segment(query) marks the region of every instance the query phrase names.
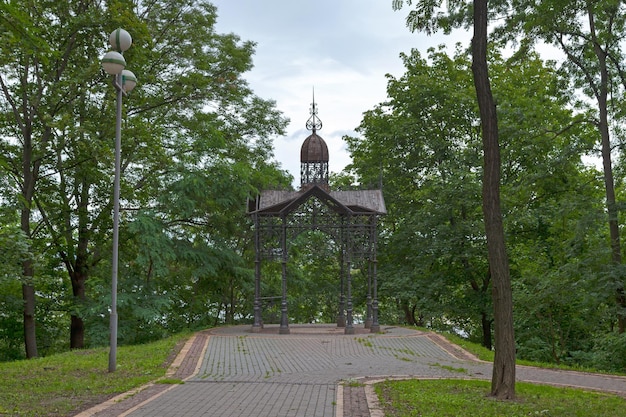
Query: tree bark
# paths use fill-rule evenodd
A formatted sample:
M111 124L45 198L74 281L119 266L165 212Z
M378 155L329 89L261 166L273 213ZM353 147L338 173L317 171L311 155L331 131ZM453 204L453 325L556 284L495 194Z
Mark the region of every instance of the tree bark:
M89 215L88 211L89 195L89 185L85 176L81 181L80 198L77 196L78 205L77 209L79 222L78 227L78 238L75 259L68 259L66 262L71 280L73 294L75 303L79 306L83 305L86 299L86 282L89 276L90 266L90 256L88 248L91 236L89 225ZM71 314L70 335L70 349L80 349L84 348L85 324L79 312L75 311ZM71 230L68 226L67 235L68 242L72 242Z
M482 345L491 351L492 348L492 343L491 326L493 322L489 315L487 310L481 306L481 320L483 340ZM482 298L488 291L490 287L491 279L491 272L489 268L482 281L482 285L479 285L475 279L471 279L470 282L473 291L474 291ZM468 265L465 269L469 270Z
M85 326L83 321L78 312L73 312L71 315L70 332L70 349L80 349L84 348L84 342ZM82 305L85 299L85 283L88 275L84 272L84 268L79 267L70 274L73 294L75 300L75 304Z
M38 356L36 338L35 309L35 290L33 285L27 284L23 284L22 287L23 300L24 304L23 311L23 324L25 349L26 357L30 359ZM32 265L32 261L26 261L23 265L24 272L33 270ZM24 275L27 276L32 277L32 272L27 272L31 275Z
M415 318L415 314L416 306L415 306L411 308L411 307L408 301L403 301L401 306L404 313L405 320L405 324L414 326L417 325L417 321Z
M492 346L491 327L492 321L486 311L481 312L481 317L483 337L483 346L489 350L491 350Z
M498 138L498 124L495 104L491 89L487 61L487 38L488 16L487 0L474 0L474 33L472 41L472 69L474 76L474 82L479 106L482 131L484 159L483 190L483 210L488 252L489 267L492 275L492 286L494 317L495 353L492 376L491 395L499 399L515 399L515 345L513 323L512 293L500 203L500 154Z
M31 124L31 119L27 117L28 113L24 109L24 118L22 119L16 110L16 119L22 121L21 125L24 141L22 152L22 202L20 223L21 229L30 240L31 236L30 219L31 221L31 208L37 175L39 162L33 163L32 129ZM38 356L36 336L35 305L34 270L34 264L33 259L28 259L22 262L23 286L22 284L23 304L23 321L25 352L28 359L34 358Z

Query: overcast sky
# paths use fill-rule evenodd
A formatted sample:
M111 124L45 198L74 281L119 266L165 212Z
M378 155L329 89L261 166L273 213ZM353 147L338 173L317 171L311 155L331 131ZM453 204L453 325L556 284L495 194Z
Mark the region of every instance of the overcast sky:
M351 161L341 137L355 134L354 129L359 125L363 113L386 99L386 74L400 76L405 72L399 54L416 48L425 56L428 48L443 43L462 42L469 45L471 35L462 33L450 38L440 34L433 36L410 32L404 23L408 10L392 11L392 0L212 0L218 9L217 31L221 33L235 33L243 39L257 42L253 69L245 75L256 95L262 98L275 100L278 108L290 121L286 136L274 139L275 159L294 176L294 184L299 186L299 151L304 140L310 133L304 128L308 118L314 88L319 117L324 125L318 133L328 144L330 157L329 166L331 172L339 172Z

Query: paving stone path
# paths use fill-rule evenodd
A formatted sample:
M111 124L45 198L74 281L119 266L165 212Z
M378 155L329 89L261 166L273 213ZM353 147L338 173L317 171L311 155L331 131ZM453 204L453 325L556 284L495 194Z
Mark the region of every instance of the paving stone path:
M290 335L278 335L277 327L267 326L262 333L250 333L250 326L222 327L199 333L183 350L173 366L172 377L184 379L186 383L177 385L151 385L136 393L119 397L77 416L185 417L206 416L233 417L318 417L367 417L382 416L370 385L351 382L367 382L392 377L451 378L471 378L490 379L492 365L477 360L439 336L400 327L381 327L382 334L370 334L358 327L356 335L344 335L343 330L331 325L292 326ZM518 380L611 391L626 396L626 378L518 367Z

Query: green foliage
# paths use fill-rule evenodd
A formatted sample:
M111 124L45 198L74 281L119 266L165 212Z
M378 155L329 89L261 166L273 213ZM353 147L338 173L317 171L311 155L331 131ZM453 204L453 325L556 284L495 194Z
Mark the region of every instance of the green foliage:
M30 256L30 248L27 240L17 225L8 218L0 215L0 338L0 362L23 357L21 312L22 306L21 288L22 284L21 265L22 260Z
M509 17L496 32L501 39L508 42L513 41L521 46L518 54L522 55L535 44L543 42L556 47L565 57L559 62L561 71L567 75L579 98L577 106L595 131L594 140L598 149L594 156L601 155L605 195L604 209L606 213L604 221L608 226L609 238L605 238L605 251L612 255L606 264L599 285L612 287L612 314L617 321L620 333L626 330L626 298L623 294L626 281L622 264L622 252L620 239L623 203L623 168L616 164L615 160L623 160L623 150L624 92L626 88L621 64L625 58L623 49L620 43L625 34L626 26L624 3L610 1L591 4L575 2L568 6L566 14L559 12L554 7L563 7L563 2L556 0L536 4L524 1L514 4Z
M115 92L99 65L110 31L123 26L133 37L133 47L124 53L129 68L139 76L139 86L123 100L122 161L119 288L120 340L122 344L154 340L186 327L195 328L245 318L251 309L250 226L245 213L247 198L263 188L288 185L291 178L272 161L272 137L283 133L287 122L272 101L255 96L242 75L252 68L253 43L233 35L215 32L216 8L208 1L173 0L130 6L127 1L62 3L48 2L35 8L19 3L3 6L13 12L0 19L3 56L0 103L0 181L3 199L30 221L21 225L32 257L38 261L31 280L37 291L37 330L46 354L59 350L59 338L66 338L69 316L84 322L84 328L72 326L72 348L105 344L110 300L112 184ZM0 287L2 296L12 294L6 307L12 324L21 314L13 287ZM20 41L14 29L16 21L24 23L23 30L42 42ZM17 244L10 256L21 256ZM9 331L15 347L16 329Z
M605 334L597 334L590 352L574 352L574 355L578 354L578 361L584 365L589 367L616 372L623 374L626 373L626 333L618 334L613 332Z
M406 74L399 78L389 77L388 100L365 114L358 132L363 136L346 138L354 161L345 178L353 177L366 184L374 184L382 171L386 202L390 214L384 219L379 248L381 315L387 322L396 321L459 333L490 348L491 328L491 287L482 222L480 186L481 168L477 109L472 85L469 57L458 49L451 58L443 48L430 50L426 60L416 51L405 57ZM610 334L616 280L623 268L609 264L604 228L603 185L597 171L582 164L582 158L592 152L595 138L594 128L572 110L574 102L564 74L532 54L505 59L493 50L490 66L498 106L502 157L503 205L514 289L516 339L519 358L590 367L601 363L594 351L610 350L597 345L598 334ZM613 369L605 362L602 369Z
M359 130L363 138L346 138L354 160L352 169L361 183L375 185L382 170L386 203L390 214L382 223L391 233L383 233L380 244L380 295L396 297L407 321L412 324L435 321L445 315L449 322L468 317L468 304L457 304L459 312L451 301L456 295L474 298L471 309L478 314L490 306L466 288L468 280L475 282L478 294L486 289L482 283L487 278L480 204L480 179L476 109L471 78L468 72L470 65L468 57L458 50L455 58L449 58L444 50L430 50L428 62L416 50L409 56L403 56L407 72L401 79L390 78L388 86L389 101L366 113ZM455 85L454 92L449 89L449 85Z
M336 320L340 285L339 249L338 244L326 234L318 231L308 231L300 234L292 241L289 254L290 260L288 267L289 278L288 289L291 304L289 310L290 317L296 322L305 323L331 323ZM358 290L356 285L353 293L361 295L367 292ZM357 296L354 303L363 306L364 302L359 303ZM353 281L364 281L360 276Z

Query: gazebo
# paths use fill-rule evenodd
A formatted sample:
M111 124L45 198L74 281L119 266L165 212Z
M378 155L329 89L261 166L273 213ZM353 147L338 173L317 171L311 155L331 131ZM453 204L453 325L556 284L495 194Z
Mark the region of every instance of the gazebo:
M381 190L331 191L329 184L329 156L327 144L316 132L322 128L322 121L318 118L316 105L314 100L306 126L312 133L305 139L300 151L301 169L301 185L299 191L274 190L264 190L249 202L248 212L254 222L255 256L255 287L253 332L260 332L263 327L262 312L264 299L275 298L262 293L262 262L267 261L279 261L281 265L280 325L279 334L289 334L288 305L288 264L290 242L302 232L316 230L327 234L339 247L340 270L337 327L345 327L344 334L354 334L355 330L353 320L352 271L354 265L361 265L367 278L367 308L365 328L379 333L377 287L377 226L379 217L387 213Z

